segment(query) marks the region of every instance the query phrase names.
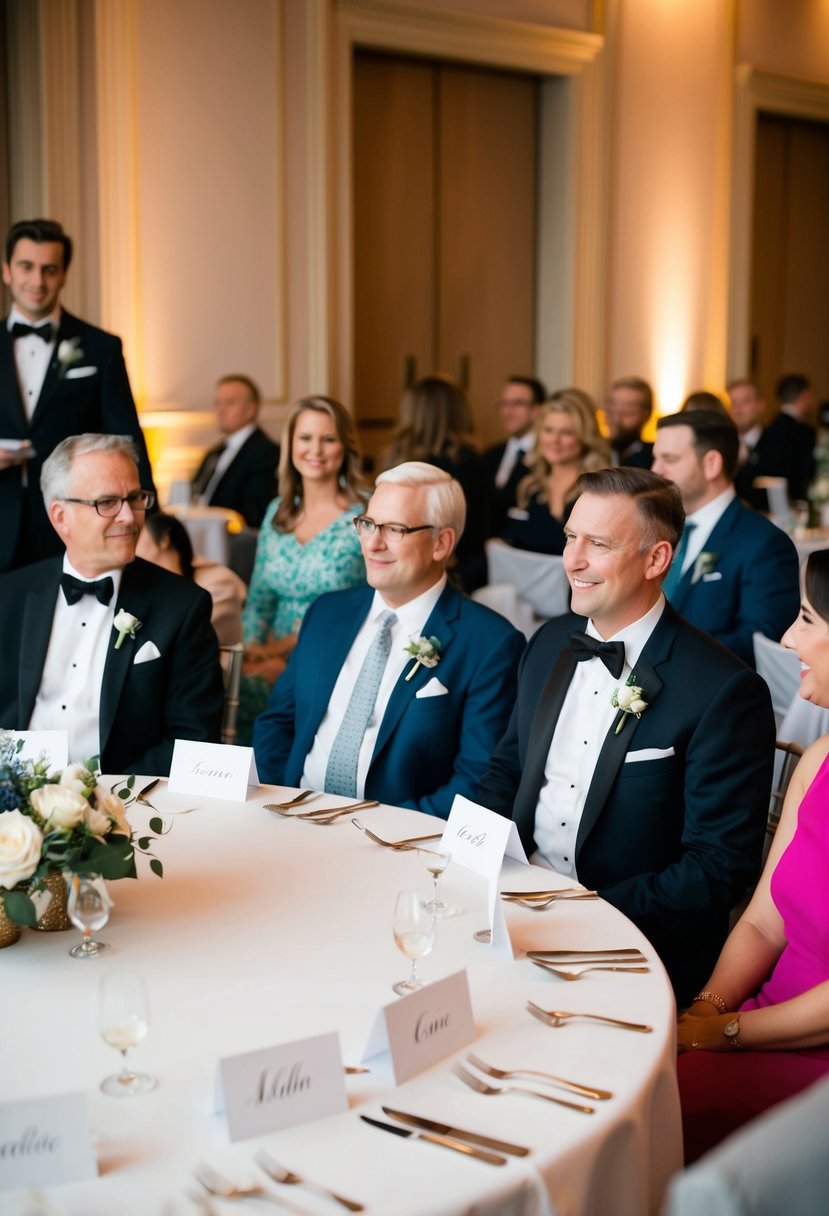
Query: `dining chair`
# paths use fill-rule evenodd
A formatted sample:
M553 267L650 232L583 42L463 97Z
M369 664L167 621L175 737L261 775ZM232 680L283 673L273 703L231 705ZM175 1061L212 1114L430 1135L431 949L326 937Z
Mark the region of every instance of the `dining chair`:
M769 638L756 631L753 635L753 647L757 672L765 680L771 693L773 710L778 729L795 699L799 696L800 676L800 662L796 652L786 648L779 642Z
M496 603L480 598L505 615L529 638L544 621L569 611L570 589L561 556L533 553L515 548L498 539L489 539L485 545L488 569L488 588L491 593L497 587ZM513 616L497 604L505 602L503 587L512 587L520 604L529 607L531 618L521 614L519 609L512 608Z
M220 647L224 686L224 704L221 734L221 743L226 744L235 744L237 731L236 727L239 704L244 646L241 642Z
M777 828L789 783L798 762L804 751L804 747L800 743L777 740L775 747L776 754L772 790L766 828L767 836L766 853Z

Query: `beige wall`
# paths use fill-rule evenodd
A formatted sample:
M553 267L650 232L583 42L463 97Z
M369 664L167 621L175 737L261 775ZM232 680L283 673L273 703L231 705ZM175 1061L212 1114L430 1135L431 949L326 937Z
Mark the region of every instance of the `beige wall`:
M829 83L829 4L824 0L740 0L737 25L736 60L764 71Z

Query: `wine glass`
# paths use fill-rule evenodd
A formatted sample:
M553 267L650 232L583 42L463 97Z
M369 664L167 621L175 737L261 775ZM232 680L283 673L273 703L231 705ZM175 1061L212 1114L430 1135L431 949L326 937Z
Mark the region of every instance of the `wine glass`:
M134 1072L127 1064L127 1051L147 1036L149 1029L149 1008L146 988L143 978L134 972L105 974L101 980L99 998L99 1029L104 1041L121 1052L123 1060L121 1073L105 1078L100 1087L103 1092L115 1096L129 1096L148 1092L156 1086L156 1079L148 1074Z
M104 927L108 921L112 904L103 880L98 876L81 876L73 874L67 877L68 893L67 910L72 923L83 932L83 941L69 950L71 956L77 958L94 958L103 950L108 948L106 943L99 942L93 939L92 933Z
M450 852L436 849L420 848L417 851L419 859L432 876L434 886L432 898L423 904L425 909L430 912L437 918L445 918L460 914L460 910L447 904L440 898L439 889L441 877L453 857Z
M434 915L426 908L419 892L406 889L398 894L394 911L393 932L395 943L404 955L412 961L411 977L393 984L393 990L401 996L420 989L423 984L416 971L416 962L431 952L435 941L436 923Z

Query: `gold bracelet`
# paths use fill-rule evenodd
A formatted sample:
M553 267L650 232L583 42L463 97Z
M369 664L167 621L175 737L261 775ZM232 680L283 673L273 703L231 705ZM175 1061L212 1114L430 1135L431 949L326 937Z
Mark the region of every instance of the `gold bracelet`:
M707 991L702 991L693 999L692 1003L699 1001L712 1004L717 1009L720 1014L725 1014L729 1012L728 1006L724 999L717 994Z

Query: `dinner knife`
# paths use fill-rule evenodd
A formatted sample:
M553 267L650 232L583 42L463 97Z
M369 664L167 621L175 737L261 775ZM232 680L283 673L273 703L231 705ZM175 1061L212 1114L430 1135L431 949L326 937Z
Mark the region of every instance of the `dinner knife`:
M536 958L544 960L561 959L572 959L578 957L588 957L592 958L610 956L616 957L621 956L635 956L640 959L644 957L641 951L637 948L608 948L604 949L564 950L528 950L527 955L531 958Z
M367 1123L380 1129L405 1138L412 1137L426 1141L478 1159L494 1165L506 1165L508 1160L504 1157L441 1135L423 1131L417 1131L395 1126L361 1114L360 1119Z
M501 898L512 900L518 899L533 900L544 900L552 897L566 895L571 897L588 895L595 896L597 892L578 887L572 888L559 888L544 890L520 891L500 891Z
M426 1131L460 1140L515 1156L527 1156L531 1150L525 1147L441 1123L422 1117L399 1111L383 1106L382 1110L386 1115Z

